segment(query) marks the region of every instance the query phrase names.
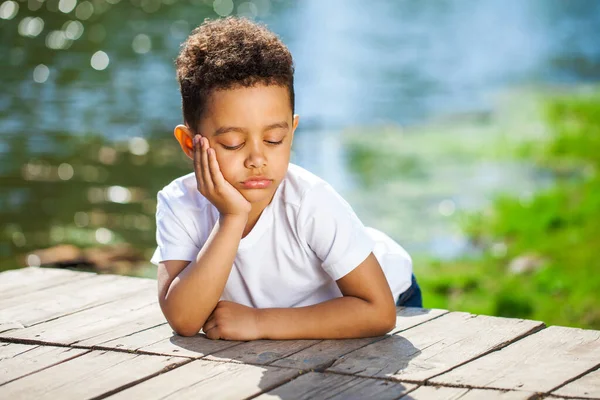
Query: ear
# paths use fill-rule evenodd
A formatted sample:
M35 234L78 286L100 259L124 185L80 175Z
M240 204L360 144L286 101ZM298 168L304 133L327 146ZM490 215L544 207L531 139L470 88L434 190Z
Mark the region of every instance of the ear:
M299 115L295 114L294 116L293 114L292 132L292 144L293 142L294 134L299 122Z
M181 147L183 152L191 159L193 159L193 134L190 129L186 126L180 124L175 127L174 131L174 135L176 139L179 143Z

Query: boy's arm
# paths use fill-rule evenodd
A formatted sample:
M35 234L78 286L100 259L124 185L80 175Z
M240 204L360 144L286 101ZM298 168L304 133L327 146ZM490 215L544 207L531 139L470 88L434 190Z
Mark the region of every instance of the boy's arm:
M385 276L375 256L371 253L359 266L336 282L344 296L311 306L295 308L254 309L229 302L221 302L206 323L203 329L209 338L218 339L248 340L253 339L334 339L378 336L387 333L395 326L396 318L395 303Z
M169 260L159 264L157 275L160 307L167 320L174 331L183 336L192 336L198 333L218 302L229 276L246 222L243 217L231 216L222 216L194 261Z
M159 303L164 314L172 328L179 334L185 336L193 336L199 331L217 304L222 293L233 265L237 251L252 205L232 186L224 178L220 170L214 149L210 149L208 140L196 134L193 139L193 150L194 168L198 189L202 195L218 209L220 216L208 239L193 262L177 260L165 261L159 265L158 276Z

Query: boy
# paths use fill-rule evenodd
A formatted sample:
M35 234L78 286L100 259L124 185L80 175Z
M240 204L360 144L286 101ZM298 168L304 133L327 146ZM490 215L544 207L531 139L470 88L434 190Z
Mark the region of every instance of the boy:
M184 153L194 161L194 172L175 180L158 193L157 218L157 249L151 261L158 265L158 290L160 306L171 327L180 335L193 336L202 328L208 338L235 340L269 339L350 338L384 335L395 326L395 305L421 306L420 291L412 273L411 259L401 247L382 233L363 226L349 205L324 181L299 167L289 163L292 140L300 118L294 113L293 63L289 51L272 32L250 21L231 17L201 24L185 41L176 62L185 125L178 125L173 132Z

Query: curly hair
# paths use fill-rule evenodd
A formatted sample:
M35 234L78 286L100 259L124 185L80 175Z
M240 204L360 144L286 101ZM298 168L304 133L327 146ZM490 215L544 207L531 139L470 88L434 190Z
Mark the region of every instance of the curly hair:
M294 68L291 53L275 34L263 26L244 18L229 17L212 21L207 20L193 31L182 45L176 61L177 77L182 98L182 110L184 120L192 130L196 131L205 108L208 97L213 90L254 86L258 84L277 85L288 88L292 113L295 105L293 81Z

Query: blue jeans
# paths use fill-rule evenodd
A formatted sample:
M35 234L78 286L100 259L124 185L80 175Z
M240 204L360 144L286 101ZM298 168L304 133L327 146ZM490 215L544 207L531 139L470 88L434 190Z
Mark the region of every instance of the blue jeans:
M397 306L412 307L417 307L422 308L422 295L421 290L413 273L412 278L411 285L406 291L400 294L396 303Z

